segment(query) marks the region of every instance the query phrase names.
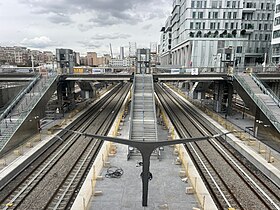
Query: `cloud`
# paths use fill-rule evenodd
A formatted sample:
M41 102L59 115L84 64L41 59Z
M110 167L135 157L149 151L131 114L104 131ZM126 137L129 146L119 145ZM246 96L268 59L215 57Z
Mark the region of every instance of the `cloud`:
M83 41L78 41L77 43L81 44L83 48L87 48L87 49L89 48L94 49L102 47L102 44L101 43L94 40L85 40Z
M152 26L152 24L147 24L149 25L145 25L141 28L144 30L149 30Z
M70 17L71 16L64 15L66 14L61 14L54 13L50 15L48 19L50 20L50 22L64 25L68 25L72 23L73 22Z
M171 5L170 0L103 0L18 0L24 4L28 4L35 12L43 14L56 14L56 16L50 18L49 21L56 23L71 23L70 16L74 14L80 14L89 13L92 17L87 20L90 22L97 26L101 27L110 25L127 24L133 25L146 20L156 18L163 15L162 8L157 5ZM86 28L81 25L78 28L82 31L86 31ZM82 24L87 24L83 22Z
M103 40L108 39L112 40L119 39L126 39L131 37L131 35L127 34L122 34L114 33L112 34L96 34L90 39L95 40Z
M55 43L49 38L45 36L40 36L42 37L37 37L29 39L28 38L24 38L20 43L21 44L28 47L39 48L46 48L52 46L53 46L57 43Z

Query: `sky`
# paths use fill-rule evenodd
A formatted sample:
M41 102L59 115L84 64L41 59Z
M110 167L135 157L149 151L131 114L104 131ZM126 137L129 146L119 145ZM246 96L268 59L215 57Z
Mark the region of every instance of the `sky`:
M43 51L48 50L55 52L55 48L69 48L84 55L89 51L94 51L101 55L110 53L110 49L109 44L111 43L114 55L118 55L120 46L124 46L127 55L128 51L129 42L137 42L137 48L150 48L150 42L160 42L160 28L165 25L166 18L171 14L172 4L172 0L2 0L0 3L0 46L22 46Z

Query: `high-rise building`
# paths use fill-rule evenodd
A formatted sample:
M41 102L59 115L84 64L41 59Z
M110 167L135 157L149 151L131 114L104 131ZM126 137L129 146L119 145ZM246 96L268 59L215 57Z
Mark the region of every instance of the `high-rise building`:
M272 41L272 62L277 65L279 66L280 60L280 0L276 0L276 4L275 8L274 17L273 36Z
M63 73L73 73L74 62L75 60L74 55L74 51L70 49L56 49L56 59L59 67Z
M95 52L87 52L87 64L90 66L98 66L97 55L97 53Z
M160 50L162 63L169 64L171 55L171 64L189 67L210 67L218 71L229 65L237 67L249 66L263 63L265 55L269 55L269 51L271 43L271 37L273 17L274 0L246 0L242 1L232 0L206 1L190 0L174 0L171 16L167 20L165 25L162 29L161 42L161 48Z
M124 54L124 47L120 47L120 59L124 59L125 55Z
M136 57L136 55L137 47L136 42L129 42L129 57Z

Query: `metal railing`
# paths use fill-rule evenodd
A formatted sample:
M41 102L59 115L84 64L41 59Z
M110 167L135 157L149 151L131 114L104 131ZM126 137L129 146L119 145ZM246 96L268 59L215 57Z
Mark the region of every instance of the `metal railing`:
M7 116L1 120L0 127L1 128L0 132L0 150L5 146L8 141L13 135L33 109L40 100L43 95L47 92L49 88L55 81L57 77L55 74L53 75L47 77L43 77L43 79L39 74L38 78L41 78L41 85L39 81L38 84L38 92L35 94L34 92L32 98L31 95L30 95L28 103L26 99L26 106L25 110L23 110L16 115L16 119L10 120L12 119ZM20 98L23 99L24 95L26 95L29 91L29 94L33 94L30 92L32 88L34 88L33 83L28 86L33 87L28 91L24 91L23 92ZM20 100L16 101L19 102Z
M251 88L247 83L244 78L243 78L239 75L238 74L234 74L234 77L247 93L252 99L255 103L261 110L280 133L280 124L272 112L262 100L255 94Z
M280 102L279 98L269 87L269 86L263 84L263 82L259 80L259 79L255 74L251 74L252 78L255 82L266 95L270 96L277 105L279 108L280 106Z
M31 90L37 82L39 80L40 80L41 75L37 75L28 86L19 93L6 109L0 116L0 121L1 121L8 116L11 111L16 105L23 97L23 96Z

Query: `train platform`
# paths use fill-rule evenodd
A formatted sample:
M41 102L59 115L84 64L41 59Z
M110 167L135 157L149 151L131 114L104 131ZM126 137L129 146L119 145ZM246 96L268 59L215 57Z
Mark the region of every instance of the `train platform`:
M190 185L188 181L183 180L180 173L182 166L176 163L177 155L174 154L174 147L165 147L160 160L154 155L151 159L151 164L150 168L153 178L149 184L148 207L142 207L142 184L140 176L142 169L139 165L141 161L141 156L134 156L127 162L127 146L117 144L117 152L115 157L110 157L110 166L114 166L123 170L123 175L119 178L105 178L108 168L103 168L102 171L103 180L98 180L95 189L95 193L92 197L90 205L87 209L118 209L122 210L129 209L180 209L201 209L200 205L197 200L195 194L186 192ZM14 167L18 165L38 148L55 136L47 133L47 125L41 134L33 137L28 144L23 145L0 160L0 181L3 174L5 174ZM267 146L251 136L245 133L246 137L240 144L252 151L255 157L262 160L263 164L266 164L280 170L280 154L268 148ZM242 114L236 112L233 116L228 116L225 120L234 124L242 131L247 127L253 126L254 120L247 116L243 119ZM158 125L159 140L167 140L168 132L162 125ZM124 125L120 131L122 138L128 138L127 132L128 130L128 120L126 117ZM66 115L64 119L52 122L60 125L65 126L81 113L68 120ZM225 118L224 114L219 117Z
M153 179L149 182L148 203L148 207L142 207L142 181L140 175L142 171L142 167L138 165L141 160L141 156L132 156L127 162L127 146L119 144L116 144L117 148L117 152L115 156L109 158L110 166L113 168L103 168L100 175L104 178L97 182L95 188L96 195L92 196L89 210L102 209L109 209L124 210L133 209L137 210L144 209L151 210L157 209L182 210L195 208L200 209L200 207L195 195L191 193L186 193L186 189L192 185L183 179L186 177L180 177L181 165L177 165L176 161L177 155L174 154L174 147L164 147L164 151L161 152L161 160L158 159L156 155L151 157L151 162L150 171L152 174ZM122 134L118 137L124 138L128 138L128 133L129 125L128 118L127 116L120 132ZM158 136L159 140L167 140L168 132L162 125L158 125ZM123 170L123 175L118 178L110 178L108 171L114 170L117 168Z

